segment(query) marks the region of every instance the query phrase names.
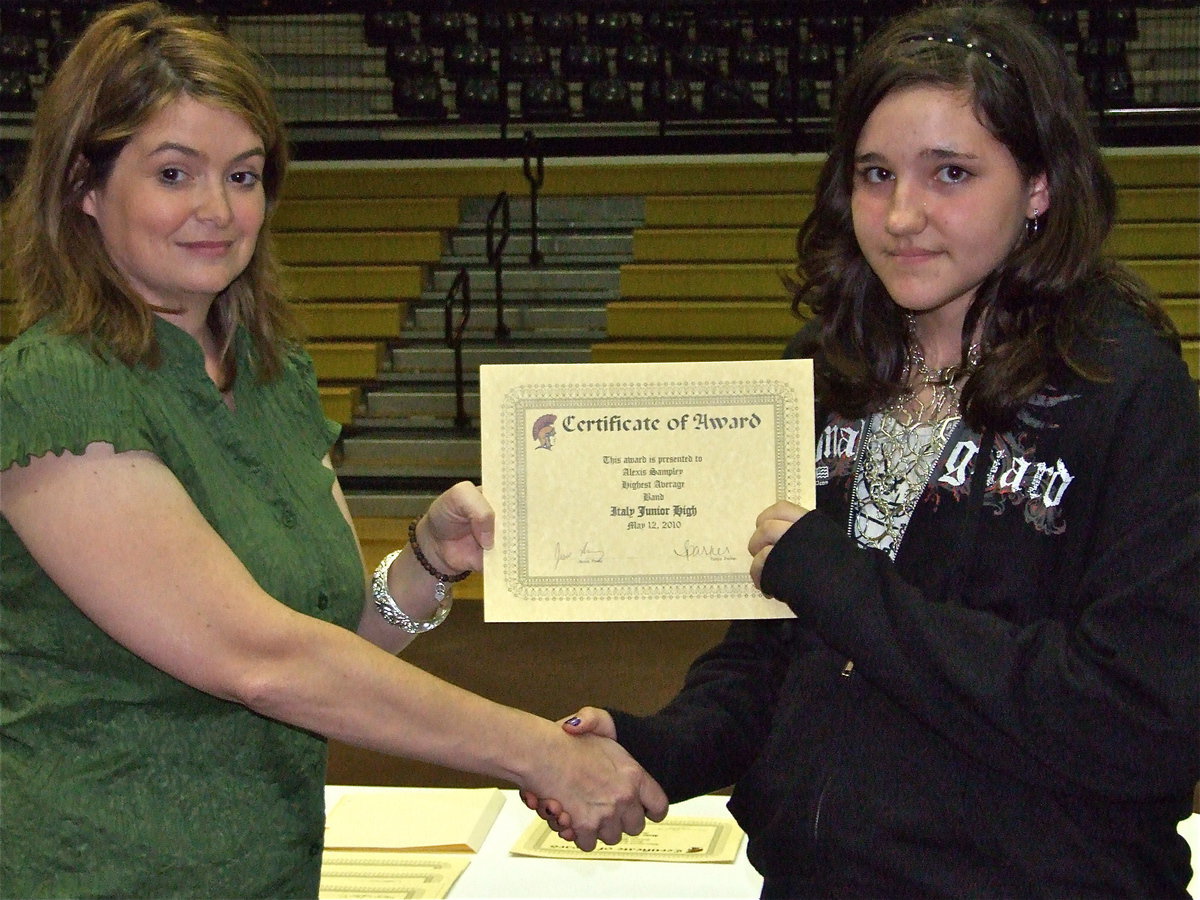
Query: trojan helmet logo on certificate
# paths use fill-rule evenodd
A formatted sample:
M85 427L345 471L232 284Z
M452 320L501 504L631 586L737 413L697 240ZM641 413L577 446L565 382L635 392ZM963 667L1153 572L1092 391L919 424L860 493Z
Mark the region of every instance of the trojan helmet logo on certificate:
M809 359L737 362L540 365L485 365L480 368L482 487L497 511L496 543L484 558L485 621L628 621L791 617L786 605L763 596L750 582L747 545L759 513L780 498L811 508L815 504L812 368Z

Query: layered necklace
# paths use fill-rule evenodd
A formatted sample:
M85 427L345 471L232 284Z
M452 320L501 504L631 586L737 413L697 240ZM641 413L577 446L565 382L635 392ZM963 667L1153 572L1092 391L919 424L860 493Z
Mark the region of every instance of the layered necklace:
M912 316L908 317L909 349L903 377L906 388L886 407L872 417L861 453L854 489L850 523L851 533L860 545L884 550L893 558L930 475L960 417L959 410L961 386L978 365L981 351L977 343L971 346L964 362L932 370L928 367L916 335Z

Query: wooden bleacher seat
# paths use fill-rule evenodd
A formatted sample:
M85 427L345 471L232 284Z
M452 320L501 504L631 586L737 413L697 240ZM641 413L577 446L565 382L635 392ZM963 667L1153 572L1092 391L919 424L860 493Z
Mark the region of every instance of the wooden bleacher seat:
M686 195L675 196L653 195L646 197L646 228L688 226L692 227L783 226L797 228L813 208L812 193L759 195L735 194Z
M336 301L330 302L297 304L296 309L306 336L310 339L353 339L372 338L393 339L401 336L407 305L402 302L379 301L371 302Z
M386 347L384 341L313 341L306 346L312 357L319 382L336 381L368 381L374 379L383 363Z
M763 301L735 299L731 300L694 300L688 302L686 316L681 317L678 303L666 300L627 301L609 306L608 331L610 339L634 338L648 333L668 334L690 340L703 339L715 334L725 335L729 339L749 339L767 337L785 341L793 335L799 326L788 305L774 300Z
M559 159L545 166L543 196L590 196L613 195L646 196L724 193L745 194L813 192L819 159L813 155L788 157L787 161L696 157L664 163L633 161L617 166ZM284 206L317 198L355 198L450 199L471 196L494 197L500 190L518 196L529 192L519 159L505 165L443 165L411 167L314 165L293 167L289 172Z
M644 339L610 341L594 346L592 352L593 361L630 363L647 362L678 362L778 359L786 342L772 339L718 340L706 338L701 340L689 341L675 339L665 340Z
M318 386L319 396L323 411L326 417L343 425L347 425L352 422L361 402L361 389L355 385L336 385L328 384Z
M439 260L446 243L444 233L438 230L392 231L381 230L363 231L346 230L336 231L304 231L296 229L282 231L274 235L275 247L280 257L292 265L378 265L433 264ZM327 212L336 215L335 207Z
M282 235L290 231L318 231L331 229L368 231L393 229L400 230L421 230L451 228L459 221L459 207L457 198L423 198L375 196L367 192L372 182L368 181L344 194L318 197L295 197L290 182L286 197L281 201L272 221L273 230Z
M0 267L0 344L6 343L16 337L17 331L17 310L15 302L15 287L11 282L11 278L7 269Z
M420 265L398 265L394 266L362 265L314 266L289 264L285 272L285 285L289 296L296 302L301 303L312 300L418 298L424 285L424 273Z

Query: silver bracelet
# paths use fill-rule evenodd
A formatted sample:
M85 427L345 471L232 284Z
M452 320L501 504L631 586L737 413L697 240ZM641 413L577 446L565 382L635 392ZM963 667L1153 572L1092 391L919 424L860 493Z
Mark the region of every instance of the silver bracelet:
M396 602L388 590L388 572L393 561L403 552L402 548L389 553L379 564L374 571L372 586L375 605L382 618L391 625L397 627L410 634L420 634L435 628L443 622L451 610L453 599L451 587L445 580L439 580L434 587L434 598L437 604L437 609L429 619L421 620L410 617Z

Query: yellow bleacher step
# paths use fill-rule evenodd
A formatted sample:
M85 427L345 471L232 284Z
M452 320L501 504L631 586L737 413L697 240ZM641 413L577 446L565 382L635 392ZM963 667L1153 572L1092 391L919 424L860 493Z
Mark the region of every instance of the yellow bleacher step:
M529 191L519 160L515 165L505 167L460 165L456 166L335 166L318 168L292 169L288 174L284 203L291 204L329 198L340 200L351 197L368 197L388 199L428 199L442 201L469 196L492 196L505 189L511 193Z
M361 391L359 387L354 385L319 385L318 389L320 402L325 416L330 419L343 425L347 425L351 423L358 408Z
M11 340L17 336L17 322L18 318L16 304L8 301L4 301L0 303L0 339L7 341Z
M782 339L753 341L609 341L591 345L591 358L593 362L664 362L721 361L776 359L781 357L787 342Z
M371 302L355 302L341 301L328 303L319 302L294 304L293 308L302 324L304 333L309 339L332 338L396 338L401 336L407 308L406 303L385 301Z
M1200 289L1200 258L1190 259L1151 259L1125 260L1126 264L1130 269L1143 278L1156 294L1163 298L1196 296Z
M288 232L275 234L275 244L282 261L289 265L322 264L430 264L439 261L446 242L441 231L381 231L377 232Z
M754 338L771 340L788 339L802 326L800 320L793 315L788 301L763 302L682 300L678 301L617 301L607 305L608 336L615 339L641 338L648 339L708 339L724 341Z
M311 341L306 344L306 348L312 357L318 381L362 381L374 379L378 374L385 360L386 346L384 341Z
M1132 151L1118 150L1105 151L1105 163L1111 175L1119 186L1195 186L1200 183L1200 154L1193 149L1172 148L1155 149L1151 148Z
M1184 187L1142 188L1118 188L1118 205L1117 220L1123 222L1200 222L1200 187Z
M1165 299L1161 303L1179 331L1181 335L1188 337L1200 337L1200 297L1194 295L1190 297Z
M627 298L665 299L670 298L708 299L728 297L733 298L757 298L772 299L789 296L782 278L791 273L786 263L739 263L628 264L621 266L619 283L621 296Z
M10 271L7 267L0 266L0 302L10 302L16 300L16 287Z
M1114 227L1105 246L1105 251L1120 259L1194 257L1200 256L1200 225L1194 222L1119 222Z
M425 280L425 271L421 266L411 265L381 266L373 265L345 266L292 266L285 269L284 278L285 288L290 299L302 302L307 300L418 299L421 295Z
M1188 366L1188 368L1193 379L1200 380L1200 340L1187 340L1183 342L1183 357Z
M813 190L821 161L819 154L804 154L783 159L691 160L646 163L632 162L622 164L553 161L545 165L541 196L585 196L644 195L658 193L702 194L707 193L762 193ZM341 198L357 196L396 197L494 196L504 190L517 197L528 195L529 187L519 160L510 165L386 166L354 166L294 169L289 172L285 202L324 197Z
M456 227L459 221L459 199L446 197L424 198L374 198L360 191L351 191L348 195L324 199L283 199L273 219L273 228L282 231L318 231L341 230L370 231L397 229L448 229Z
M635 230L633 236L633 257L636 262L705 261L712 262L746 260L792 262L797 258L796 238L797 227L710 227L706 228L644 228Z
M798 228L813 208L813 195L808 193L761 195L713 195L695 196L665 195L646 196L644 201L646 227L779 226Z

